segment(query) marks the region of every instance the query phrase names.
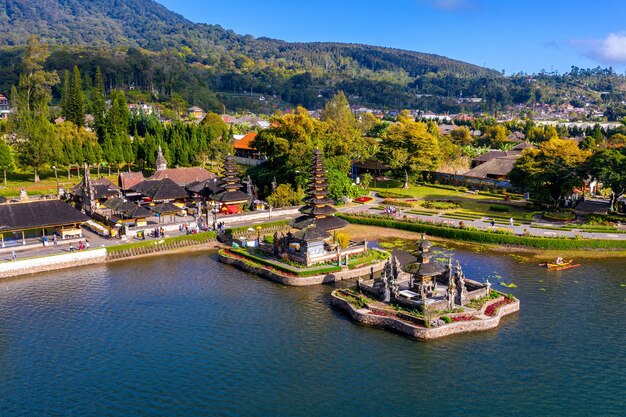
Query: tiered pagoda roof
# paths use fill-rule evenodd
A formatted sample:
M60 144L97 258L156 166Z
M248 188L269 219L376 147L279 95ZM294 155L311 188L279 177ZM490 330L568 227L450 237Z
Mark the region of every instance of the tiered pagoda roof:
M326 176L323 161L322 154L319 149L315 149L311 170L312 172L311 180L308 186L308 198L305 199L306 205L299 210L303 215L295 219L292 224L293 227L302 230L295 235L300 235L303 239L307 240L330 237L328 231L338 229L347 226L348 222L334 216L337 210L332 206L333 200L328 197L328 180Z
M442 274L446 269L439 264L431 262L432 253L430 252L431 244L423 235L421 241L418 247L418 253L416 254L417 260L414 262L408 264L402 269L406 272L414 275L418 277L433 277Z
M225 159L224 172L224 176L220 179L224 182L220 185L223 191L215 195L214 200L228 205L245 203L249 201L249 195L241 191L242 185L238 176L234 158L229 154Z

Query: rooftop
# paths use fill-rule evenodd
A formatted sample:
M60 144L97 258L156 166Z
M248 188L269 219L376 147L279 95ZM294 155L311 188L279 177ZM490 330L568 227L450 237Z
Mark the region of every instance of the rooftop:
M63 201L57 200L44 200L38 201L4 204L0 204L0 231L8 231L50 227L76 223L83 223L89 220L87 216Z

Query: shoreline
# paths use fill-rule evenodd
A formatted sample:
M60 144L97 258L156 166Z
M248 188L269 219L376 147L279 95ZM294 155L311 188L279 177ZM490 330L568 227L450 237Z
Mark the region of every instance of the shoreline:
M219 250L222 246L216 241L205 242L200 244L166 249L147 253L143 253L121 258L112 258L108 256L106 248L96 248L81 252L69 253L24 259L15 261L10 261L0 264L0 281L7 279L12 279L40 274L50 271L54 271L77 268L83 266L88 266L112 263L132 259L139 259L151 257L159 255L167 255L189 253L204 251L210 252ZM8 270L1 268L6 265L11 266L16 266L16 268L7 268ZM46 260L59 262L45 262Z
M499 326L502 318L517 312L520 310L520 301L516 298L514 302L501 306L496 312L495 316L484 319L451 323L436 327L423 327L401 320L397 317L383 316L372 314L371 308L356 308L348 301L338 296L338 290L331 292L331 306L340 310L347 314L352 321L365 326L374 327L395 332L416 340L427 341L441 338L457 334L484 331L493 329ZM484 310L486 306L483 306L480 310Z

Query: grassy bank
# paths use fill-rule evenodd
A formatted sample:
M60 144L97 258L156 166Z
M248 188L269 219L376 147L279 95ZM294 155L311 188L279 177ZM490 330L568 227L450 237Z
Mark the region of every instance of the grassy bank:
M268 268L282 274L299 277L308 277L342 271L342 267L335 265L327 265L309 268L297 268L280 262L267 259L253 254L243 249L234 249L224 249L220 250L220 255L234 257L243 261L254 267Z
M198 244L206 243L215 239L217 236L216 232L206 232L202 233L177 236L155 240L157 239L139 241L118 245L106 246L107 253L112 254L129 250L133 250L150 248L158 246L169 246L181 242L192 242Z
M626 240L613 240L565 238L529 237L474 230L461 229L457 227L438 225L411 220L405 221L381 218L339 214L338 216L354 224L377 226L419 233L425 233L431 236L440 237L457 241L474 242L487 245L514 246L548 250L584 250L588 249L619 250L626 250Z

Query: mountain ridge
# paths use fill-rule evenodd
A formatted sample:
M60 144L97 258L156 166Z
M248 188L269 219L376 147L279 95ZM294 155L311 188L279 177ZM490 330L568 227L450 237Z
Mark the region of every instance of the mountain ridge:
M4 12L0 13L0 46L24 45L29 35L36 34L42 42L58 45L79 45L102 46L112 45L138 47L157 52L170 48L189 47L195 53L209 56L223 50L246 55L255 59L266 59L272 56L289 60L291 64L297 67L298 61L305 61L311 50L317 50L321 53L341 53L343 49L354 59L354 50L366 51L368 55L359 61L359 65L371 70L402 70L413 76L429 72L451 72L470 76L485 75L497 75L498 73L473 64L439 55L388 47L355 43L325 42L291 42L265 37L254 38L250 35L241 35L214 24L196 23L152 0L0 0L0 5L4 3ZM400 58L402 63L396 63L393 58ZM312 61L319 61L315 56Z

